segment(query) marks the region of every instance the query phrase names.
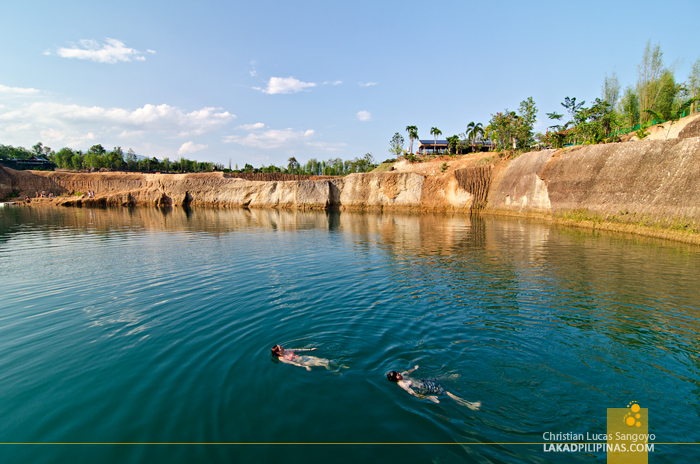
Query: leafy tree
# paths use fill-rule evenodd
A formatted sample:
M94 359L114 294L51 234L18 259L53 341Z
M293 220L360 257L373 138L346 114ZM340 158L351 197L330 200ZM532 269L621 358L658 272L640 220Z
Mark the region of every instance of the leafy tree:
M585 100L577 104L575 97L571 98L567 96L561 104L567 111L570 117L569 122L575 121L577 113L579 112L585 103Z
M516 137L518 122L518 117L515 112L510 111L506 109L505 112L499 112L493 115L485 131L487 136L493 140L496 144L496 148L500 150L506 150L511 146L516 149Z
M632 87L628 86L625 90L620 103L621 115L622 122L629 127L632 127L639 123L640 118L639 109L639 100L635 91Z
M609 104L610 108L614 110L619 99L620 95L620 83L617 75L614 70L610 77L606 74L604 79L604 83L602 89L602 94L601 99Z
M662 115L671 115L669 110L673 105L673 101L678 90L673 79L673 70L666 67L663 62L663 53L660 48L660 43L653 46L648 40L643 56L642 60L638 66L637 75L638 76L636 92L638 96L640 108L653 110ZM641 123L649 121L652 113L642 112L640 116Z
M396 157L400 156L404 149L404 139L398 131L393 136L389 143L390 145L389 152L396 156Z
M126 164L128 169L131 170L136 170L138 167L138 158L132 148L129 148L127 152L126 159Z
M293 174L297 172L299 168L299 164L295 157L289 157L288 162L287 171L291 174Z
M533 131L534 125L536 122L537 108L532 97L529 97L521 102L518 111L520 118L517 130L517 143L519 148L526 148L530 146L534 143Z
M689 98L700 98L700 58L698 58L693 65L687 82L689 94ZM690 112L693 113L698 112L698 102L697 100L691 105Z
M43 153L43 146L42 142L39 142L33 146L32 149L36 155L42 155Z
M123 168L124 164L124 155L121 147L115 147L114 150L107 155L107 166L111 169L118 170Z
M74 170L79 170L83 168L83 157L82 152L78 151L73 154L73 155L71 159L71 163Z
M448 145L449 152L453 154L457 154L457 149L459 145L460 139L458 135L452 135L454 136L447 137Z
M413 125L406 126L406 128L409 138L409 152L413 153L413 141L418 138L418 131L417 126Z
M433 152L436 153L437 137L442 134L442 131L435 127L432 127L430 131L430 134L435 136L434 137L435 141L434 148Z

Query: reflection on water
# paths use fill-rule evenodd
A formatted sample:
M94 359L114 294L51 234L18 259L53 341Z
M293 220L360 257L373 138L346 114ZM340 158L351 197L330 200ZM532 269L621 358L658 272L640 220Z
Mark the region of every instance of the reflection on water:
M650 410L650 429L660 443L692 441L698 424L699 249L689 245L556 228L534 222L448 214L398 214L230 209L109 209L12 207L0 211L0 408L1 442L199 442L540 443L544 432L606 433L606 410L635 400ZM6 449L11 462L94 462L94 452L107 462L248 461L317 462L332 452L334 461L401 459L411 462L594 462L606 456L545 454L539 445L354 445L330 449L317 446L195 446L14 447ZM411 397L383 377L385 372L417 365L421 376L438 378L446 389L484 406L476 413L444 398L438 405ZM269 349L273 344L318 348L318 355L350 366L341 372L311 371L270 362ZM696 462L696 451L659 445L653 459L662 462Z

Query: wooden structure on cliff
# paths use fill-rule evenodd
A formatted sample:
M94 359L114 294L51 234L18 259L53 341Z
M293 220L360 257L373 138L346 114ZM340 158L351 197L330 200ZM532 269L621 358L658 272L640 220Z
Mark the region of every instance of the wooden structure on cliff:
M473 167L455 170L454 174L460 188L468 192L474 196L471 210L483 209L487 201L493 170L493 166L487 166Z

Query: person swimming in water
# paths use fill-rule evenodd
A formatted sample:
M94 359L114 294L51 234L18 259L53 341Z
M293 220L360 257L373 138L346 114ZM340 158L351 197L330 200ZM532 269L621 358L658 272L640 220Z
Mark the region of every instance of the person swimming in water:
M298 349L285 349L280 345L274 345L271 350L272 356L281 362L301 367L305 367L307 371L311 371L311 367L324 367L328 370L331 370L331 361L327 359L319 358L311 356L299 355L296 352L316 350L318 348Z
M410 394L422 399L427 399L435 403L439 403L438 395L445 394L459 404L467 407L473 410L477 410L481 407L481 402L471 402L464 400L445 390L436 380L431 378L425 379L415 379L407 376L419 368L417 364L413 369L400 373L396 371L392 371L386 374L388 380L395 382Z

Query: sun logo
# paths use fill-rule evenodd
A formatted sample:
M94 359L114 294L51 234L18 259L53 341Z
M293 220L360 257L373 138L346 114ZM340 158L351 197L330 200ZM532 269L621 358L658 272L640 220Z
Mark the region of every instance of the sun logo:
M640 411L641 409L639 405L636 401L633 401L628 404L627 408L632 412L626 413L623 419L626 424L631 427L636 425L637 427L641 427L641 423L639 420L641 417Z

